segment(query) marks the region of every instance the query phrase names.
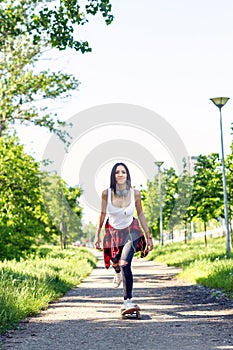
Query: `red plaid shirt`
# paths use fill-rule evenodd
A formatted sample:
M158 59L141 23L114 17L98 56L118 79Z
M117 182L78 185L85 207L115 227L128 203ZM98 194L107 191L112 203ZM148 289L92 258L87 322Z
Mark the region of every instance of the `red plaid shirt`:
M116 229L109 224L108 219L105 225L105 232L103 240L103 250L105 267L109 269L111 260L121 253L125 240L126 236L129 235L131 240L133 236L133 241L140 238L135 248L135 252L142 251L142 256L146 255L145 248L146 250L146 241L138 222L138 220L134 218L130 226L124 229Z

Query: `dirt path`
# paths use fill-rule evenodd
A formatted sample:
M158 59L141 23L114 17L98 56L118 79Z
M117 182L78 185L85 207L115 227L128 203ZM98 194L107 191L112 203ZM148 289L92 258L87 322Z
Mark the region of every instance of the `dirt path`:
M210 289L176 280L174 276L180 270L141 259L133 260L134 284L134 300L142 307L142 320L121 320L119 310L122 303L122 287L115 289L111 287L113 271L104 269L101 254L100 258L97 267L88 278L84 280L80 286L71 290L62 298L51 304L49 308L36 317L31 318L22 323L18 330L9 332L2 340L2 349L25 350L79 350L108 350L112 349L133 350L171 350L175 349L180 350L187 349L194 350L233 349L233 302L222 298L213 297Z

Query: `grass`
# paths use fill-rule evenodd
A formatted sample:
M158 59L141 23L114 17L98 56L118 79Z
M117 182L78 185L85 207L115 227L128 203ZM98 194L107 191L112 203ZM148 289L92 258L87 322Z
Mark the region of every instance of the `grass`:
M179 277L211 288L220 290L229 296L233 298L233 254L226 255L226 249L225 238L217 238L209 240L206 248L202 240L193 240L188 242L188 244L182 243L175 243L166 245L162 247L157 245L152 252L148 255L149 259L164 263L170 266L177 266L182 268L182 272L177 276Z
M0 262L0 334L6 333L5 331L16 327L21 320L28 316L36 315L41 310L46 308L50 302L55 300L61 296L71 288L79 284L92 270L96 263L97 259L87 250L83 248L69 248L62 251L57 248L42 248L33 256L26 260L21 260L20 262L12 261L8 261Z

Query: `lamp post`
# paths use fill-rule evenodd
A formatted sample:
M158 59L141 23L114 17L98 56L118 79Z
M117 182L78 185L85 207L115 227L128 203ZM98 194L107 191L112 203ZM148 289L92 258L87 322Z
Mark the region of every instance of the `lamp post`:
M159 187L160 203L160 237L162 247L164 244L164 240L163 225L163 221L162 204L162 194L161 181L161 177L160 175L161 171L160 169L162 165L165 162L161 161L156 161L155 163L158 168L158 183Z
M222 120L222 115L221 111L222 107L226 104L229 99L230 98L224 97L219 97L215 98L211 98L210 100L219 108L220 114L220 129L221 141L222 161L222 169L223 181L224 201L224 213L225 217L226 233L226 250L229 254L231 250L230 237L229 223L228 216L228 207L227 198L226 181L225 166L224 149L223 139Z

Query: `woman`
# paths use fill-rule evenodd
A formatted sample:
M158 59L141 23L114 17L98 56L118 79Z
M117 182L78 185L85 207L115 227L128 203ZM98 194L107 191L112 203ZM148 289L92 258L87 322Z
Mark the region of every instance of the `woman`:
M145 238L142 232L137 219L134 218L135 207L138 218L146 236L146 247L149 252L153 247L152 237L149 232L145 217L142 208L140 191L136 190L131 187L131 179L129 171L126 165L120 162L115 164L112 169L110 180L110 187L102 192L101 210L96 237L95 247L100 250L100 234L107 213L108 217L105 226L105 232L103 244L105 267L109 268L111 261L115 272L113 285L116 289L123 280L124 300L122 309L127 309L135 306L132 301L133 277L131 267L131 263L135 252L143 249L143 243L145 248Z

